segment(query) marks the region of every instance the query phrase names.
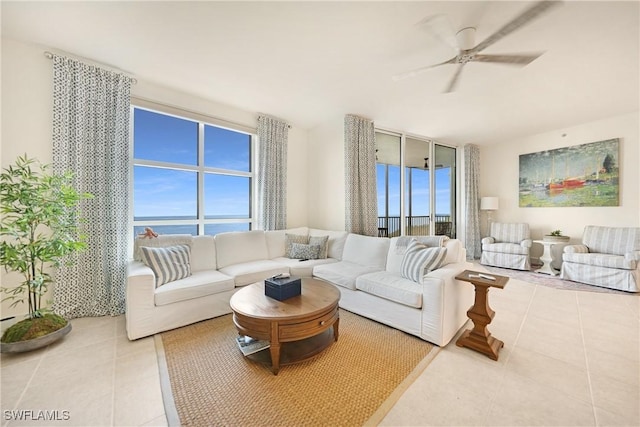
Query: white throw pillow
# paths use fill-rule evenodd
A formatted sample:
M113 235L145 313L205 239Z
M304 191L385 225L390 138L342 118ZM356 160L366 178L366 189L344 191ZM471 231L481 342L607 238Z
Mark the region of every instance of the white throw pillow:
M421 283L424 275L440 267L446 256L447 249L440 247L429 247L414 240L408 246L403 258L401 269L402 276L416 282Z
M146 265L152 269L156 277L156 288L166 283L184 278L191 275L190 258L191 258L190 247L186 244L166 247L141 247L142 260Z

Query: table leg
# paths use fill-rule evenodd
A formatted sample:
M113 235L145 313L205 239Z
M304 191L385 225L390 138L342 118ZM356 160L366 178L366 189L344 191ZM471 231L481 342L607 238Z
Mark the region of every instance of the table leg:
M467 347L482 353L494 360L498 360L498 351L504 346L503 342L493 337L487 327L491 322L496 313L488 306L488 295L489 287L474 283L475 289L475 300L474 304L467 312L468 317L473 321L474 327L465 331L461 337L456 341L456 345L462 347Z
M333 326L334 338L335 341L338 341L339 333L339 317L335 322Z
M278 374L280 366L280 346L278 330L278 322L271 322L271 330L270 351L272 366L272 371L274 375Z

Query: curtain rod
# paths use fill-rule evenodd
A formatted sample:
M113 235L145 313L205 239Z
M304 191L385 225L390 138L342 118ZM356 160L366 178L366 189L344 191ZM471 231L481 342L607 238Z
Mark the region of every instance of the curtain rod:
M54 54L49 51L44 51L44 56L49 59L53 59L54 55ZM137 79L128 76L132 84L137 84ZM120 71L117 71L124 75L126 76L126 74ZM113 67L108 67L111 68L113 72Z
M278 120L279 120L286 123L286 121L276 117L271 116L264 114L260 114L259 113L258 118L272 118ZM290 129L291 129L292 126L291 125L287 123L287 128Z

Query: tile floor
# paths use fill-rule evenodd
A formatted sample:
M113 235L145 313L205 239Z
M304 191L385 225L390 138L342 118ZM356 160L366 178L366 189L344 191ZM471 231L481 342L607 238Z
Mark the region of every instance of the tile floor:
M410 387L382 421L381 425L494 425L561 426L603 425L640 426L640 297L623 295L557 290L512 279L504 290L490 290L490 304L497 314L489 328L492 334L506 343L497 362L468 349L455 346L455 339L438 354L425 371ZM63 340L44 349L21 355L2 355L0 362L2 426L29 425L163 426L167 424L163 406L153 337L131 342L125 336L124 316L112 318L73 319L73 331ZM56 422L11 419L18 410L57 410L58 417L70 419Z

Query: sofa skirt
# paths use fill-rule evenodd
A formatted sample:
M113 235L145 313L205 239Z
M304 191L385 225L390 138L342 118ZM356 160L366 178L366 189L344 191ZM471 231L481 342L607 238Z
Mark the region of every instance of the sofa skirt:
M511 269L523 270L527 271L530 270L530 263L528 255L518 254L513 254L482 251L480 264Z
M565 261L562 265L560 278L591 285L630 292L638 292L638 269L633 270L619 269L567 262Z

